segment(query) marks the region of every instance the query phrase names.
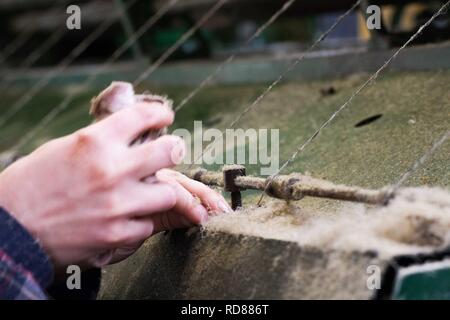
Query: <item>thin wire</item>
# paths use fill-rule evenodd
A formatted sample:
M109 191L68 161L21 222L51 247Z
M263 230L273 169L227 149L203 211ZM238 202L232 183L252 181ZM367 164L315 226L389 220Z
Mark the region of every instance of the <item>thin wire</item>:
M285 2L283 6L270 17L264 24L260 26L252 36L246 40L244 44L239 48L237 52L231 55L223 62L206 78L192 91L185 97L182 101L174 110L176 113L180 110L195 96L208 84L212 81L215 76L222 71L224 67L233 61L236 57L243 49L257 38L271 25L287 10L298 0L290 0Z
M417 160L402 176L397 182L397 183L388 190L388 194L394 195L407 179L428 161L432 156L444 143L444 142L450 138L450 129L444 133L444 135L435 141L430 149L426 151L424 155ZM393 268L399 268L398 264L394 261L393 261L396 265L392 264ZM418 256L414 256L415 261L419 259Z
M48 124L59 114L68 107L70 103L76 95L87 87L96 77L100 73L96 72L87 80L77 92L73 92L67 96L65 100L58 106L51 111L33 128L24 136L14 148L15 150L19 150L23 146L42 128ZM101 71L105 69L119 57L137 38L143 34L163 16L167 12L180 0L172 0L169 4L159 10L158 13L148 20L146 24L137 31L126 43L122 48L118 49L101 68ZM185 42L189 37L185 37L184 35L189 34L191 35L199 28L221 7L229 0L223 0L218 2L219 6L217 4L210 9L199 21L201 24L198 23L185 33L180 39L184 39ZM171 46L164 55L166 60L170 55L165 54L169 51L173 53L177 49L173 50L175 46ZM150 68L154 66L159 66L164 62L162 59L158 59ZM178 46L183 44L177 41ZM143 72L146 73L149 69Z
M256 98L256 100L240 113L236 119L229 124L229 128L234 128L236 124L240 121L240 119L259 103L273 88L277 86L288 73L292 71L303 61L307 54L316 48L331 32L335 30L338 25L352 12L359 6L362 0L358 0L352 7L343 14L339 16L332 26L328 29L299 57L292 63L288 67L278 78L267 87L261 95ZM215 141L207 145L204 150L201 154L188 168L192 168L203 156L215 142ZM223 136L223 131L221 133Z
M392 187L392 191L393 193L399 189L409 177L428 161L435 152L443 145L446 140L450 138L450 130L448 130L439 139L435 141L431 148L421 157L405 172L396 184Z
M216 12L229 0L221 0L209 10L205 14L194 26L181 36L179 40L171 47L153 64L146 70L144 72L138 79L142 77L143 74L149 74L153 72L174 52L198 29ZM61 112L67 108L75 96L74 91L71 95L67 96L65 100L58 106L51 111L33 128L24 136L14 148L18 150L28 142L40 129L44 127L57 117ZM173 0L169 4L161 9L157 15L158 19L164 15L165 12L169 11L171 7L175 5L180 0ZM95 74L83 84L83 89L94 80L97 74ZM155 23L157 19L151 19L153 23L146 23L149 27ZM129 45L138 38L134 36L132 41L128 41ZM103 65L102 69L103 69L109 65ZM116 56L121 55L116 52ZM149 69L154 71L149 73ZM112 64L113 60L108 62ZM142 35L145 31L141 31Z
M57 31L56 33L52 33L49 38L45 41L22 62L18 67L22 72L28 69L37 61L42 57L44 53L45 53L62 38L67 31L67 29L63 28ZM8 88L10 84L18 78L18 71L10 72L0 81L0 92L1 92Z
M39 81L24 95L17 101L12 106L4 115L2 119L0 119L0 128L11 118L27 105L30 100L44 88L49 84L51 80L61 73L81 54L110 27L111 27L118 18L117 16L112 16L111 18L105 21L99 26L70 52L54 69L49 72ZM138 1L136 0L132 0L125 6L128 8Z
M8 58L13 54L25 43L29 40L33 33L28 31L26 27L24 27L19 33L19 34L2 52L0 56L0 65ZM58 4L59 0L55 0L54 3Z
M25 43L31 38L32 34L32 33L27 31L23 31L7 46L1 54L0 59L0 65L5 61L13 54Z
M401 177L391 188L390 193L393 194L400 188L409 177L417 171L420 167L424 165L424 164L443 144L450 136L450 131L447 131L441 138L436 140L429 150L426 151L424 155L415 162ZM432 77L427 80L430 84L437 76L443 72L443 70L439 70L439 71L435 73Z
M413 41L439 16L443 13L446 12L450 4L450 1L448 1L425 23L419 28L417 32L402 45L380 68L350 96L348 100L332 114L330 118L326 121L302 144L282 166L277 170L277 172L270 177L266 186L266 192L272 181L284 170L285 166L286 167L295 160L298 155L318 136L323 129L329 125L340 112L348 106L353 99L375 80L384 69L399 55L402 50L406 47ZM259 206L265 195L263 192L258 202Z
M213 7L209 9L207 13L201 17L193 27L192 27L179 38L175 44L174 44L159 57L157 61L148 68L134 81L133 85L137 86L147 79L151 74L157 70L162 63L163 63L183 44L200 28L225 4L229 0L219 0Z
M421 167L437 151L450 136L450 131L446 131L441 138L436 140L430 149L426 151L427 152L412 165L401 177L395 184L391 189L391 194L393 194L403 185L405 181ZM444 72L441 70L427 81L430 81L436 78L439 73Z

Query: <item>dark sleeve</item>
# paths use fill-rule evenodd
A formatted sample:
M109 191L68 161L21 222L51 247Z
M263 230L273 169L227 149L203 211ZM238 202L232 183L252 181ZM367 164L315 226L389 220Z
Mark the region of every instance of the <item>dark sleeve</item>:
M86 270L81 273L81 288L69 290L67 286L65 281L56 282L49 287L47 291L49 295L52 299L59 300L92 300L96 299L98 293L100 288L101 280L101 269L97 268Z
M52 282L53 276L53 267L47 255L38 242L30 235L28 231L9 214L4 209L0 208L0 299L47 299L44 290Z

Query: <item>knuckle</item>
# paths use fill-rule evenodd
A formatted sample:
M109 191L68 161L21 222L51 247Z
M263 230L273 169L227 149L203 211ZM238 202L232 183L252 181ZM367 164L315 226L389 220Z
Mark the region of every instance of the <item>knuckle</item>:
M90 164L87 168L87 174L89 183L96 189L108 190L112 189L116 185L117 179L116 180L117 175L110 169L106 166L100 164L96 162Z
M74 148L82 150L90 149L89 148L96 144L97 137L88 130L87 129L83 129L78 131L75 135L75 139Z
M121 213L122 202L120 197L117 193L113 192L109 192L103 202L103 206L104 210L108 213L109 216L114 217L121 216L122 211Z
M128 173L126 170L126 160L121 156L108 151L104 152L100 149L98 152L93 154L83 165L84 170L88 181L94 189L103 190L109 190L113 189L120 184Z
M98 137L91 132L87 129L82 129L72 135L71 143L70 141L69 145L68 154L69 159L73 162L90 162L97 158L97 155L100 150L101 144L98 143Z

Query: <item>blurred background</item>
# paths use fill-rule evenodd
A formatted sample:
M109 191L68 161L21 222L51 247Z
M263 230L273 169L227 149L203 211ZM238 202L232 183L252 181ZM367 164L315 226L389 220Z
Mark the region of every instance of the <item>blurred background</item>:
M267 30L253 42L238 50L250 35L284 3L279 0L231 0L212 18L206 22L198 32L181 46L168 60L203 59L219 59L233 52L248 56L262 55L277 56L303 50L335 21L336 17L353 4L353 0L337 0L297 1ZM51 66L63 59L80 41L86 37L107 18L117 17L116 22L75 60L78 65L100 62L108 58L112 52L160 8L170 2L166 0L137 0L129 7L130 0L92 0L71 2L80 6L82 15L82 29L68 32L43 55L32 66ZM423 23L429 18L442 2L435 1L382 0L384 1L366 1L367 6L373 3L382 6L383 28L369 33L361 9L355 12L338 27L336 31L322 43L319 49L334 49L354 47L368 47L372 44L375 48L395 46L401 44ZM0 0L1 47L5 49L19 37L27 38L14 53L2 59L2 66L19 66L29 54L52 34L64 27L67 16L65 9L69 3L61 0ZM118 60L127 61L156 59L166 50L204 14L217 1L213 0L182 0L176 4ZM424 43L446 40L450 37L450 24L448 15L437 20L419 40Z

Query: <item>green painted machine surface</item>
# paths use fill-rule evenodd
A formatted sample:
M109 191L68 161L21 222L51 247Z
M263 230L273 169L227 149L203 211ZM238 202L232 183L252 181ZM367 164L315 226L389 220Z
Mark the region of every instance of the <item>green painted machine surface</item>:
M398 273L392 297L393 299L410 300L450 300L450 260L445 260L440 262L427 263L422 265L417 265L401 269Z

